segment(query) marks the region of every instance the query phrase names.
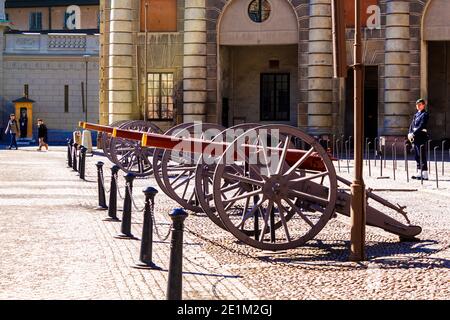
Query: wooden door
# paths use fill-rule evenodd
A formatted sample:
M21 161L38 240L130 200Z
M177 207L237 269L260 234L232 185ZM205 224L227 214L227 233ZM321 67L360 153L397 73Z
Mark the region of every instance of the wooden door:
M428 42L429 53L428 70L428 101L430 116L430 120L429 127L432 140L438 140L450 137L450 52L450 42L445 42L437 41L437 42Z

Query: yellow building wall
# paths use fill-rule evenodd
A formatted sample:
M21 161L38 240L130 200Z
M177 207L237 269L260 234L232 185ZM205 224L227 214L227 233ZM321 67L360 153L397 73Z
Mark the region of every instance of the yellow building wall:
M19 123L20 116L20 112L21 108L26 108L27 110L28 123L27 126L27 138L32 138L33 136L33 120L34 122L33 115L33 105L32 103L18 102L16 103L15 104L15 111L16 119Z

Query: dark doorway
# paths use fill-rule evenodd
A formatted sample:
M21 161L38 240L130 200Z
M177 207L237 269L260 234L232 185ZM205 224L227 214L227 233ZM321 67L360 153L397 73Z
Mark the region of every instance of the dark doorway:
M378 136L378 94L379 90L378 81L378 66L365 66L364 83L364 132L365 138L369 138L372 140ZM354 136L354 77L353 70L349 68L346 84L346 101L345 124L345 136Z
M428 42L429 55L428 56L428 104L430 115L429 126L429 132L432 140L438 140L450 137L450 124L448 123L450 120L450 42Z
M289 121L290 117L290 74L272 74L265 73L261 74L260 101L261 102L260 109L260 113L261 121Z
M227 98L222 98L222 125L227 128L229 127L229 99Z

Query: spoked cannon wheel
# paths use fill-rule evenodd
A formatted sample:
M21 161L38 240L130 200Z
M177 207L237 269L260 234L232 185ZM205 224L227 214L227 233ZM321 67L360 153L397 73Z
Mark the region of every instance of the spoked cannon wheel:
M304 244L319 233L332 216L335 207L337 192L337 178L332 161L324 149L315 139L296 128L283 125L268 125L249 130L227 147L216 168L213 181L213 192L215 207L220 218L227 230L244 243L259 249L276 251L295 248ZM239 191L222 186L227 184L246 185ZM231 167L235 172L229 172Z
M198 159L202 156L201 151L187 150L180 151L174 150L165 150L162 155L161 160L161 166L157 173L159 173L167 195L180 204L184 208L198 213L203 211L198 202L195 192L195 173ZM195 124L184 129L175 134L174 136L184 138L193 138L210 141L224 130L224 127L216 124L203 123L201 124Z
M162 159L165 149L155 148L153 155L153 164L152 162L154 173L154 177L160 189L166 194L168 193L163 181L161 168L162 166ZM181 123L171 128L164 133L164 135L169 136L174 136L185 129L195 124L193 123Z
M101 139L102 143L102 148L104 153L108 159L112 161L111 154L110 145L112 137L110 134L103 132L101 133L102 137ZM121 120L119 121L114 122L109 126L120 128L120 126L130 122L133 120Z
M113 137L110 142L111 158L112 162L116 164L125 172L134 174L138 177L144 177L153 174L152 160L154 149L152 148L143 148L140 141L118 138ZM128 122L118 127L121 129L128 130L132 130L149 133L161 133L161 130L153 123L146 121L137 120Z
M214 200L212 191L213 189L213 178L216 167L222 155L217 156L209 154L203 154L197 163L195 174L195 190L198 201L205 214L211 219L211 221L221 228L226 229L219 217L214 206ZM222 142L231 143L239 136L248 130L259 126L259 124L251 123L246 123L244 124L240 124L226 129L216 136L212 141L217 142ZM224 181L225 185L221 188L232 188L234 187L227 182L229 181Z

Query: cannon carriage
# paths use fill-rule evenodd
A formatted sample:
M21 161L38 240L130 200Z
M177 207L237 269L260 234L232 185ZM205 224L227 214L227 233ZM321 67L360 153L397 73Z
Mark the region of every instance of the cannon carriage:
M101 132L109 141L109 152L113 154L125 144L127 151L121 150L123 157L110 157L113 162L126 158L130 161L121 166L125 172L140 162L150 168L145 171L143 165L137 167L143 177L153 174L161 190L186 209L196 212L204 212L217 226L228 231L244 243L259 249L276 251L296 248L313 239L336 213L350 216L350 195L346 189L351 183L336 175L332 157L317 140L297 128L284 125L272 125L244 124L227 129L215 124L182 124L163 134L153 127L127 123L114 127L80 122L80 127ZM367 190L367 224L397 235L402 239L412 239L422 231L420 227L411 225L403 207L394 204ZM373 202L383 205L390 213L381 212ZM406 223L399 222L396 216L402 216Z

